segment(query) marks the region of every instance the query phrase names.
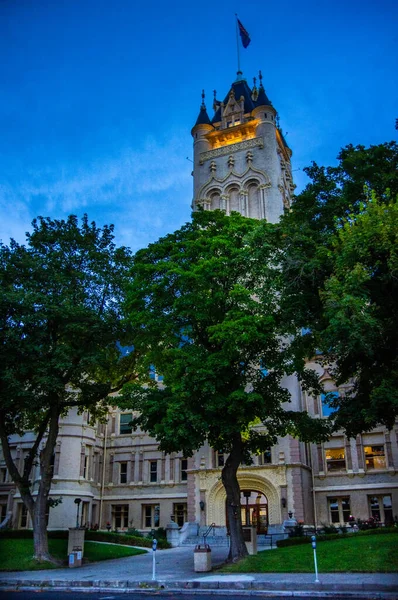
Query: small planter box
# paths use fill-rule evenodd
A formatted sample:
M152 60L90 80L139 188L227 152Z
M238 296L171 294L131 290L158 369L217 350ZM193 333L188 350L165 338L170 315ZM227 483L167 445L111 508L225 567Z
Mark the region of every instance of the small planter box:
M194 554L194 572L208 572L212 570L211 555L211 551L210 546L206 544L200 545L200 544L195 547Z

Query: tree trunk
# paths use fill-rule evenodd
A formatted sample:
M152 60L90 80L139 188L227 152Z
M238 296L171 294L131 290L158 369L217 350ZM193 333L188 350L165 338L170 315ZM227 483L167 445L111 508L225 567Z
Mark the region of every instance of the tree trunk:
M239 434L234 440L231 452L222 470L222 480L227 496L227 511L230 534L230 548L228 561L235 562L241 558L245 557L248 553L244 539L243 534L241 515L240 494L240 489L237 477L237 471L242 459L242 442Z
M46 512L48 496L40 492L40 489L35 502L32 516L34 551L34 558L39 561L51 561L52 559L48 547L48 542L46 520Z
M47 439L44 447L40 455L40 474L41 476L37 496L34 504L34 508L32 518L33 525L34 557L37 560L53 560L49 554L46 518L47 506L52 480L51 458L54 451L59 429L59 409L56 404L51 410Z

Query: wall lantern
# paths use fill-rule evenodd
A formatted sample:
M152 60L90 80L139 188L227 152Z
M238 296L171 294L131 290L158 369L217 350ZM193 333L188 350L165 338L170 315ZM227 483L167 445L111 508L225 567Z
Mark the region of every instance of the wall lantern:
M200 509L202 511L203 511L205 507L205 503L202 499L199 503Z
M287 502L285 497L282 497L281 500L281 504L283 508L286 508Z

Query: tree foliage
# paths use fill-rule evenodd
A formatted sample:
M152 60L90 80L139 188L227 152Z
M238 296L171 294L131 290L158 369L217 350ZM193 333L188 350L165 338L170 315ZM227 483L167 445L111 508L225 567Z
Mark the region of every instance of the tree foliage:
M0 246L0 437L8 469L32 517L35 535L35 553L38 558L49 557L45 532L45 510L51 483L51 459L57 438L59 418L67 413L70 408L89 409L93 415L100 415L106 408L106 398L119 375L130 373L134 358L133 354L121 359L116 341L123 342L127 332L122 321L121 306L130 258L129 251L124 248L116 248L113 242L113 227L106 226L101 230L85 216L80 228L76 217L70 216L65 222L43 218L33 221L33 232L27 235L27 246L20 245L12 240L9 246ZM10 435L21 434L32 430L36 436L35 442L25 458L22 473L12 457ZM32 495L31 471L38 459L40 464L40 478L36 497Z
M343 397L333 399L332 404L336 410L336 428L342 428L351 436L382 423L391 428L397 413L397 390L396 229L396 200L398 192L398 145L394 142L368 147L350 145L341 150L337 167L321 167L315 164L305 170L312 180L296 199L291 212L284 217L277 228L275 245L279 247L279 263L281 267L281 310L292 334L296 332L296 341L310 357L317 350L322 352L325 363L334 364L333 374L338 385L345 383L352 384L351 391ZM304 328L306 335L300 335Z
M128 311L133 330L135 347L148 372L154 366L163 379L163 385L159 386L148 379L146 386L132 384L125 388L123 404L139 412L134 422L159 440L161 450L168 452L181 451L188 457L207 440L212 447L229 454L222 476L226 490L231 532L231 559L245 553L238 507L240 502L236 471L242 461L250 461L250 453L258 453L276 443L277 437L290 433L307 440L320 439L325 435L325 425L319 421L314 421L305 413L289 410L290 397L285 376L298 371L303 384L311 388L318 385L311 372L305 371L302 356L297 359L281 325L278 291L279 270L270 262L266 264L256 262L251 249L252 236L261 223L234 213L228 217L220 211L194 213L191 223L137 253L134 258L131 285L128 295Z

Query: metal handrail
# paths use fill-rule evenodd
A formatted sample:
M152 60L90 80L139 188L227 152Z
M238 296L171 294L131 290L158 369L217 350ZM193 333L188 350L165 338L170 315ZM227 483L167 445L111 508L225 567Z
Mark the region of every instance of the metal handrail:
M208 528L206 531L203 535L203 542L204 546L206 543L206 539L209 535L212 529L213 529L213 536L214 534L214 530L216 526L217 525L213 522Z

